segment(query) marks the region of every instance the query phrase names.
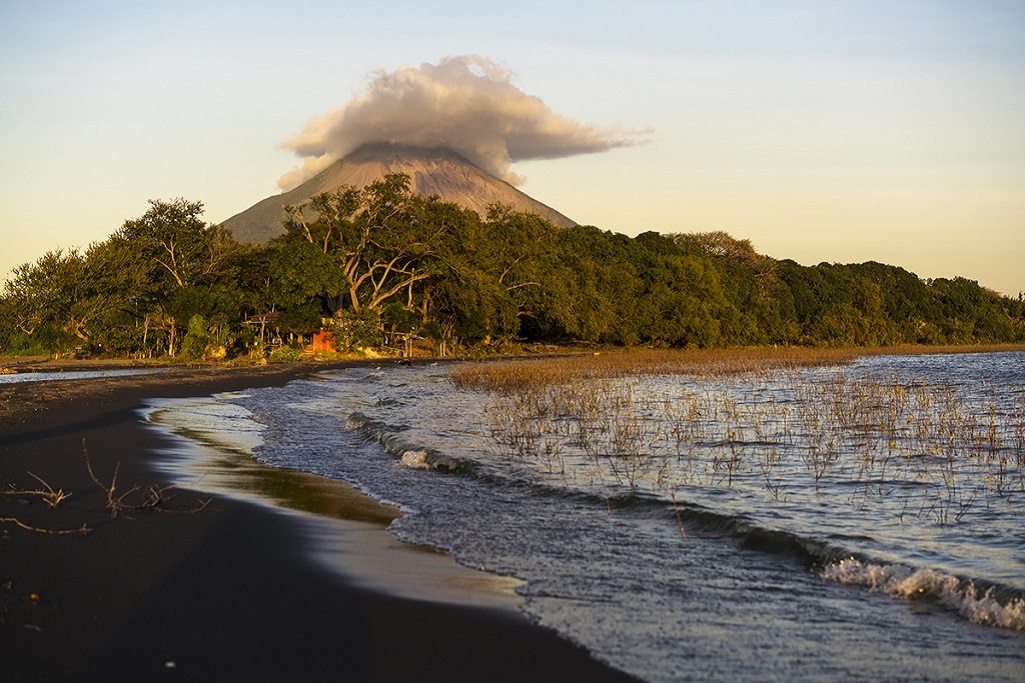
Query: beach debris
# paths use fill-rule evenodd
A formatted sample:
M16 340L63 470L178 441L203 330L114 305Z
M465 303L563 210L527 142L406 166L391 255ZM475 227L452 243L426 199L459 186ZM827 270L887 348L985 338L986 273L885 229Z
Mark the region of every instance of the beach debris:
M0 517L0 523L8 523L13 524L24 530L52 535L88 534L92 531L85 523L81 527L69 529L50 529L31 526L22 522L16 518L10 517Z
M166 492L177 488L177 483L162 487L151 485L145 489L144 497L140 502L134 503L128 502L130 496L142 490L142 486L136 485L117 495L117 481L120 463L116 463L110 485L100 482L92 467L85 440L83 439L83 455L90 478L105 493L107 500L107 508L111 514L111 519L116 518L120 515L127 517L127 512L134 511L159 509L167 511L186 512L198 512L206 508L210 504L211 499L203 500L193 507L180 509L167 507L165 504L169 499Z
M71 493L66 492L61 489L55 490L44 480L31 472L26 473L37 481L46 489L34 489L30 490L18 488L10 484L2 493L6 495L21 496L36 496L43 500L51 509L56 507L64 500L71 496Z
M72 495L60 489L56 490L40 477L32 473L26 473L40 483L45 488L29 489L22 489L8 483L7 489L0 492L5 495L15 496L22 503L31 504L25 497L36 497L44 501L53 510L63 501ZM28 531L53 535L80 534L85 534L92 530L84 524L79 528L63 529L53 529L38 527L28 524L15 517L0 517L0 523L11 524Z
M50 508L55 508L64 500L71 496L71 493L62 491L63 489L54 490L45 480L31 472L26 472L33 478L42 484L46 490L34 490L29 493L37 495L44 500Z

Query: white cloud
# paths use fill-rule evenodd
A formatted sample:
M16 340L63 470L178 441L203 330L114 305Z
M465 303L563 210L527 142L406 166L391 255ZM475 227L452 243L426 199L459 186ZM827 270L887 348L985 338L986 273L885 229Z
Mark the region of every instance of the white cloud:
M516 161L560 158L638 144L649 131L587 125L553 112L541 99L528 95L512 84L512 73L487 59L474 55L445 58L435 65L407 66L391 72L375 71L365 92L342 106L309 121L301 132L282 143L282 147L293 150L304 161L279 179L281 189L291 189L364 144L378 142L450 148L487 171L514 184L523 180L509 169Z

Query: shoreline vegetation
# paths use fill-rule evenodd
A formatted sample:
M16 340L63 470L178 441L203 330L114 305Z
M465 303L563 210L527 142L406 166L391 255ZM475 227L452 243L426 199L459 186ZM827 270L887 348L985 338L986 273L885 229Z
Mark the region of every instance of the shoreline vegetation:
M811 381L796 374L802 368L841 366L870 355L1025 352L1025 345L863 349L768 348L694 351L655 351L459 365L449 373L456 388L484 393L489 401L484 428L495 448L509 459L537 469L547 481L569 487L568 461L589 461L586 476L632 491L651 489L675 501L681 485L701 479L730 488L742 473L763 480L765 489L778 501L789 479L812 476L815 490L827 473L842 478L852 491L851 504L863 504L873 496L921 493L921 500L907 501L908 515L945 525L959 521L974 506L988 507L1025 492L1025 387L988 387L988 395L964 396L948 380L927 381L916 376L847 378L841 373ZM654 397L640 391L628 380L682 374L693 380L690 387ZM882 487L881 481L902 482L899 486ZM726 391L720 378L731 380Z
M987 353L1007 351L1025 351L1025 343L928 345L906 344L886 346L848 347L765 346L688 349L613 346L594 344L532 344L509 342L486 352L439 356L419 348L409 357L394 349L391 353L327 352L312 353L293 359L263 359L243 358L229 359L143 358L107 356L78 357L74 355L29 355L0 353L0 374L128 369L179 370L286 370L291 367L315 368L329 365L450 361L473 365L549 360L561 365L559 373L585 372L586 366L596 368L592 373L632 374L679 373L704 367L739 370L768 364L791 367L840 364L861 356L878 355L925 355Z
M701 375L732 374L755 371L845 364L859 357L874 355L921 355L1025 351L1025 344L992 344L988 345L939 345L935 346L903 345L880 347L758 347L715 349L629 349L581 350L524 363L525 357L494 357L488 364L467 364L453 373L453 380L457 387L487 391L513 391L533 385L553 384L574 379L601 378L608 379L627 376L665 374L688 374Z
M0 351L11 354L142 359L292 361L327 353L484 356L515 346L580 344L630 348L705 349L764 346L851 347L1025 343L1025 293L1007 297L962 277L923 279L897 266L878 263L804 265L759 254L750 241L719 232L624 235L590 226L557 227L539 216L495 205L486 215L410 191L410 177L395 173L360 190L348 186L287 209L283 235L264 245L238 241L226 228L202 222L202 202L151 200L150 209L84 250L54 250L16 268L0 290Z

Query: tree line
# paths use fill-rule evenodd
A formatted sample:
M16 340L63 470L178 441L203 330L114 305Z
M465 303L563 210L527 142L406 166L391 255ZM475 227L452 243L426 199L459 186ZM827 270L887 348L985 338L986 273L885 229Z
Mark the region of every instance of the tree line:
M589 226L558 228L536 215L494 206L486 215L410 191L410 177L397 173L361 189L348 187L314 197L305 205L287 208L283 235L267 246L239 242L225 229L202 221L203 203L184 200L152 201L143 216L128 220L105 240L83 249L57 250L16 268L0 292L0 348L8 353L146 356L263 355L271 338L282 343L278 354L293 354L319 330L329 329L339 350L380 347L401 334L452 347L484 346L510 340L688 347L783 344L818 345L970 344L1025 341L1025 301L999 295L963 278L924 280L901 268L880 263L803 265L758 254L750 243L721 232L666 234L647 232L634 238Z

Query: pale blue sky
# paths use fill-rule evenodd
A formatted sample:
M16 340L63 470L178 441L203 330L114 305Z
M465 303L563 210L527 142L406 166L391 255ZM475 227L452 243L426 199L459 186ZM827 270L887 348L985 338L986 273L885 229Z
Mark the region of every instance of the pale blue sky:
M371 70L436 62L448 55L479 54L516 73L515 85L564 115L585 123L655 129L648 144L599 154L516 164L512 170L528 178L522 189L576 220L623 233L722 230L753 241L759 252L804 263L877 261L900 265L926 278L962 275L1009 295L1025 289L1025 2L1013 2L551 2L309 2L296 5L250 2L0 2L0 275L54 247L88 246L146 210L148 199L181 197L206 202L206 220L221 221L276 191L277 179L298 161L277 145L298 132L309 119L343 104L362 91Z

